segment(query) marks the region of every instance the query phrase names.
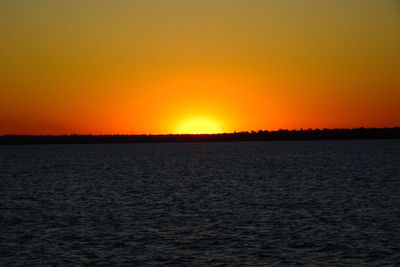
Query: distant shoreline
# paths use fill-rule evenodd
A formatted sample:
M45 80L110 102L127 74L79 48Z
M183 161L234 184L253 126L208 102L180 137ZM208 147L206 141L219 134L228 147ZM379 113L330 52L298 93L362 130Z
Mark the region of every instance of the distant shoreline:
M228 141L232 142L239 141L272 141L295 140L318 140L371 139L400 139L400 127L394 127L390 128L365 128L343 129L321 129L295 130L259 131L211 134L178 134L156 135L6 135L0 136L0 145L14 145L37 144L90 144L113 143L144 143L179 142L217 142Z

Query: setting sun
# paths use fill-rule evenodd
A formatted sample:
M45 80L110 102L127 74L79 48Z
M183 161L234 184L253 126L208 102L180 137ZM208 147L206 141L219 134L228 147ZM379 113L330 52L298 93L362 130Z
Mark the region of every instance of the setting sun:
M186 119L184 120L179 123L176 129L176 134L211 134L220 133L222 132L222 128L220 123L216 120L211 118L203 117L194 117L196 118L192 118Z
M7 36L0 43L0 135L63 135L67 134L96 135L150 135L182 133L208 133L310 128L394 127L400 125L400 30L400 9L397 0L345 0L329 1L309 0L306 5L299 1L268 1L224 0L183 1L179 0L159 1L122 0L108 1L35 1L23 0L19 1L0 1L0 36Z
M63 1L59 0L0 0L0 103L0 162L1 228L0 267L23 263L28 266L51 265L150 266L168 264L179 266L241 265L331 265L390 266L400 264L400 196L400 41L400 0L130 0Z

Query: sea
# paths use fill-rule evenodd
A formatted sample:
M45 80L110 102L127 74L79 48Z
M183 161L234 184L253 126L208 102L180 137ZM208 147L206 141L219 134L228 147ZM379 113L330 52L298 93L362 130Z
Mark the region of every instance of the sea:
M336 141L213 142L183 143L53 145L26 145L0 146L0 266L400 266L400 140L342 140Z

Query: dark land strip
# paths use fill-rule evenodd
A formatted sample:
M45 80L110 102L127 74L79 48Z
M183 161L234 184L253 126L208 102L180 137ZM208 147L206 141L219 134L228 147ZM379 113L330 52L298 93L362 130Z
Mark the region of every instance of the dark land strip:
M145 143L168 142L206 142L227 141L231 142L240 141L267 141L290 140L333 140L356 139L400 139L400 127L395 127L391 128L366 128L344 129L327 129L289 130L267 131L260 130L258 131L212 134L179 134L157 135L60 135L6 135L0 136L0 145L44 144L84 144L107 143Z

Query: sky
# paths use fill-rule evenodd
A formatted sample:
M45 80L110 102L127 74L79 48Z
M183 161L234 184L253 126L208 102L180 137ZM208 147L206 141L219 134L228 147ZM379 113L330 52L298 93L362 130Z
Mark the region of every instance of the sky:
M385 127L400 126L400 2L396 0L225 0L112 0L80 1L42 0L0 0L0 134L138 134L205 133L262 130L324 128Z

